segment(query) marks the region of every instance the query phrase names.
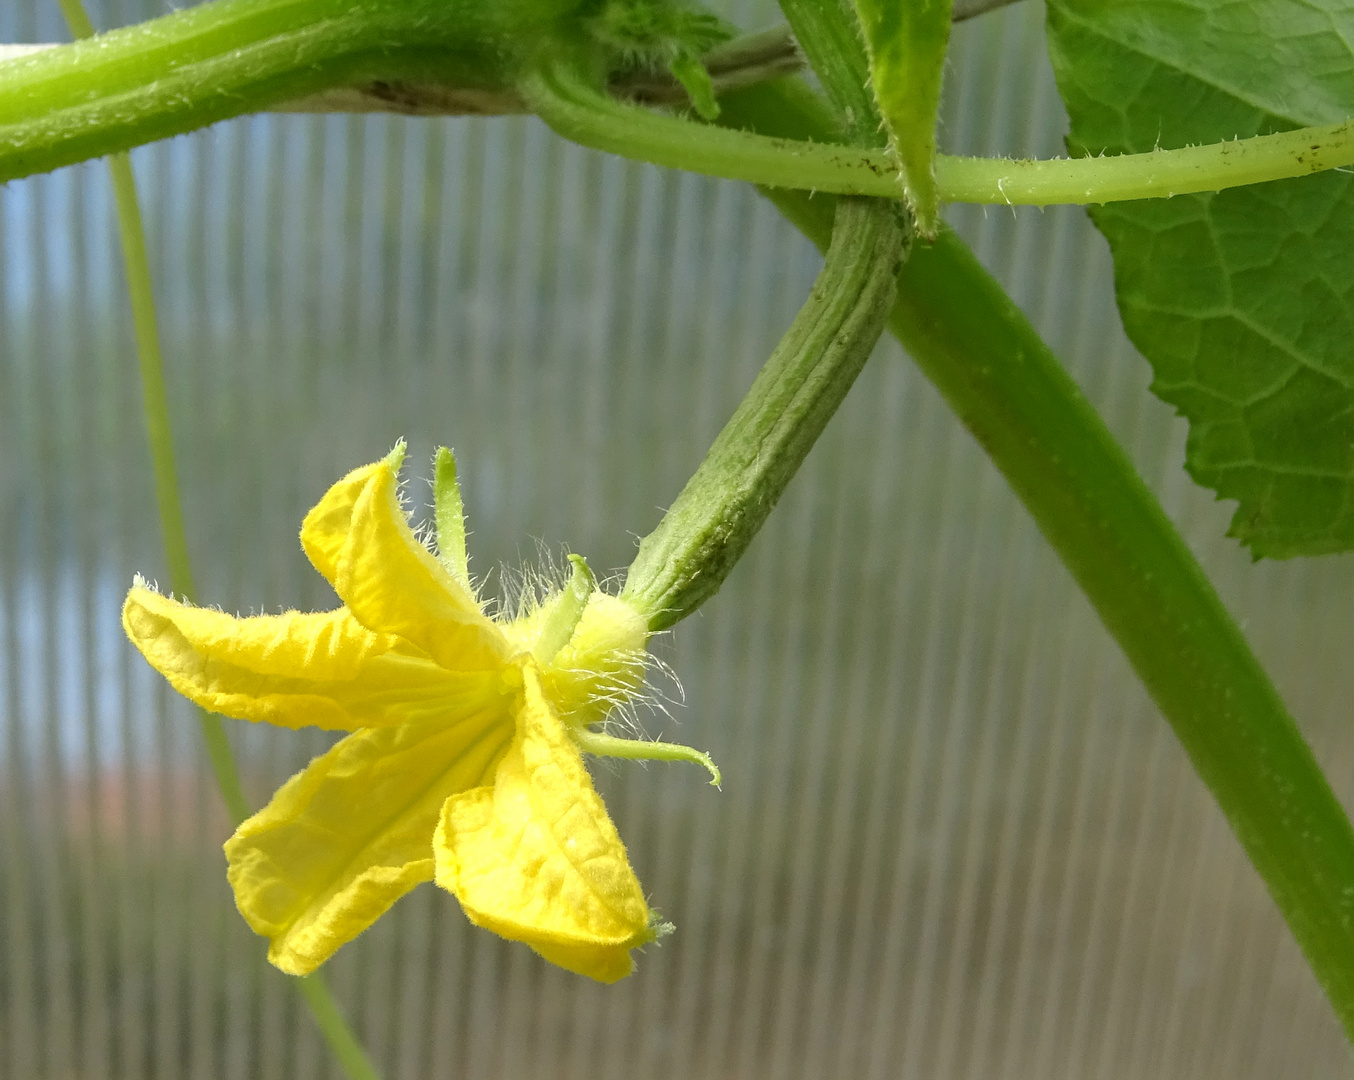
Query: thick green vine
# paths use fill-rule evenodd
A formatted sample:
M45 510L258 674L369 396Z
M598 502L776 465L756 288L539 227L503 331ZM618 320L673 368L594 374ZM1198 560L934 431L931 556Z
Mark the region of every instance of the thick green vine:
M900 274L890 328L1000 469L1119 643L1217 800L1296 937L1349 1035L1354 1041L1354 829L1282 700L1194 557L1107 428L1053 354L1012 301L953 233L943 230L933 247L918 246ZM835 123L820 101L799 84L780 84L725 97L722 119L784 137L823 137ZM832 201L784 191L766 191L783 213L821 247L827 242Z

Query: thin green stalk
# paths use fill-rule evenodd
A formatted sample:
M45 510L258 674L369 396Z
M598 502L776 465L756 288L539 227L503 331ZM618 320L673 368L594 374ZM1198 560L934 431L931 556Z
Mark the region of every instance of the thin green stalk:
M890 320L891 329L1006 477L1120 645L1217 800L1297 939L1351 1039L1354 1035L1354 830L1278 693L1191 552L1104 423L1014 303L953 234L944 230L933 247L917 246L898 278L898 296ZM787 81L724 97L722 119L784 137L823 138L834 120L807 86ZM783 212L822 248L828 243L833 200L784 191L767 191Z
M163 541L165 546L172 590L188 601L195 597L177 480L151 279L133 173L125 153L109 158L136 337L143 398ZM356 1038L346 1025L322 977L317 974L296 980L330 1049L352 1080L379 1080ZM233 824L239 826L251 813L220 717L195 707L215 778ZM80 0L59 0L64 7Z
M552 57L523 76L518 88L531 109L562 136L585 146L658 165L777 187L811 189L834 193L902 198L902 189L895 169L881 154L829 141L819 144L759 136L743 131L718 128L624 104L604 94L581 73L578 65L566 56Z
M1206 192L1300 176L1354 165L1354 120L1335 124L1193 147L1111 156L1037 160L986 159L937 155L936 175L942 201L1016 205L1096 204Z
M126 154L115 154L107 160L113 188L136 343L145 417L162 535L172 592L193 603L196 598L177 478L158 330L144 233L132 167ZM220 718L198 707L197 714L213 771L233 824L237 826L251 814ZM60 0L64 10L80 0Z
M887 150L840 145L835 124L823 131L823 141L754 136L744 131L716 130L690 120L659 114L614 100L580 77L566 59L559 59L527 74L518 86L527 102L557 133L583 145L650 163L773 187L900 199L904 192ZM941 201L1009 205L1095 204L1219 190L1354 165L1354 121L1202 146L1107 157L1031 160L937 156L934 173Z
M323 976L317 972L309 975L296 977L294 981L311 1010L313 1016L331 1052L350 1080L380 1080L365 1051L346 1022Z
M114 190L118 224L134 328L146 423L162 534L173 592L192 602L195 592L177 478L152 279L133 170L126 153L110 156L108 164ZM321 975L314 975L296 981L333 1053L352 1080L380 1080L342 1016ZM216 779L232 822L238 826L250 813L234 758L219 718L198 707L199 721ZM73 35L84 38L95 32L80 0L58 0Z
M192 602L196 597L178 488L153 291L143 225L130 161L125 154L116 154L107 161L113 188L136 343L143 401L164 548L173 592ZM199 719L217 781L233 822L238 825L250 812L222 725L217 717L199 709ZM95 33L80 0L57 0L74 35L83 39Z

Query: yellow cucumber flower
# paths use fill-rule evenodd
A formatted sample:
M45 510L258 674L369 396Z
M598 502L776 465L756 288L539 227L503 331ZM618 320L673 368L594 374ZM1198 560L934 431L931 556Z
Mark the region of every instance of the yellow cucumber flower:
M700 761L718 775L706 756L682 746L622 739L588 729L641 691L646 667L647 619L627 603L596 590L588 565L575 555L573 577L564 588L511 621L486 616L467 575L461 500L450 451L438 451L435 483L436 555L413 534L398 498L402 443L386 459L353 471L330 489L302 523L301 546L344 603L337 611L238 617L177 602L136 581L125 602L122 622L131 641L176 690L208 710L245 720L352 732L282 785L265 808L241 824L225 846L237 906L254 931L270 939L270 962L296 976L313 971L417 884L431 879L457 897L471 922L528 945L554 964L606 983L632 971L631 949L653 940L663 928L647 904L620 838L586 772L581 753Z

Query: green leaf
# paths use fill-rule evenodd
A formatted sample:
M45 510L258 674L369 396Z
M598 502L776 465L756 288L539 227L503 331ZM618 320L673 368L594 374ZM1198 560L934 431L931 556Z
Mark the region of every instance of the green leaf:
M475 592L469 576L463 501L459 486L454 453L447 447L438 447L434 459L434 516L439 557L452 576L473 597Z
M936 235L939 203L934 173L935 135L942 78L952 16L952 0L855 0L869 55L872 87L902 174L906 196L914 214L919 232L930 239Z
M1318 554L1354 549L1354 188L1348 175L1334 172L1215 193L1109 205L1090 211L1113 251L1119 305L1126 331L1154 368L1153 390L1191 422L1185 467L1196 481L1239 503L1230 531L1260 558ZM1048 29L1053 64L1072 122L1069 144L1075 152L1129 152L1210 142L1342 120L1354 111L1354 3L1335 0L1254 0L1245 4L1214 0L1048 0Z
M669 62L669 70L686 90L696 112L704 120L711 123L718 118L720 110L716 98L711 76L699 57L687 50L681 50Z

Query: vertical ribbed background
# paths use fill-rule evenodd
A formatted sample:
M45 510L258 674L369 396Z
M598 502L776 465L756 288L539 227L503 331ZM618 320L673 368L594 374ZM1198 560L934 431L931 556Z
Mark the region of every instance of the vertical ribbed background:
M468 925L451 896L424 885L326 969L384 1076L395 1078L1193 1078L1354 1076L1349 1049L1293 942L1218 812L1106 633L999 476L895 344L884 344L723 594L658 647L685 687L686 704L646 722L650 733L708 748L725 770L722 794L691 767L602 763L594 770L652 900L679 929L617 987L594 986ZM135 153L158 285L183 492L202 601L244 613L332 602L295 542L301 516L331 481L407 436L416 478L439 442L458 451L479 574L570 547L599 567L622 567L690 472L804 298L819 259L749 188L612 160L563 143L535 121L261 117L237 122ZM109 188L98 163L0 188L0 1078L263 1079L337 1076L296 996L232 908L220 846L229 831L201 754L195 719L121 638L117 610L134 572L164 578ZM1183 426L1147 392L1149 369L1122 338L1105 246L1081 212L955 208L949 216L1064 358L1184 531L1281 687L1343 798L1354 794L1354 559L1254 565L1223 535L1229 514L1182 473ZM956 30L942 139L951 152L1054 155L1066 126L1043 52L1041 9L1031 0ZM256 805L327 740L228 722ZM0 3L0 42L63 40L54 2ZM93 14L106 27L166 10L164 3L109 0ZM776 21L769 5L734 12L748 29Z

